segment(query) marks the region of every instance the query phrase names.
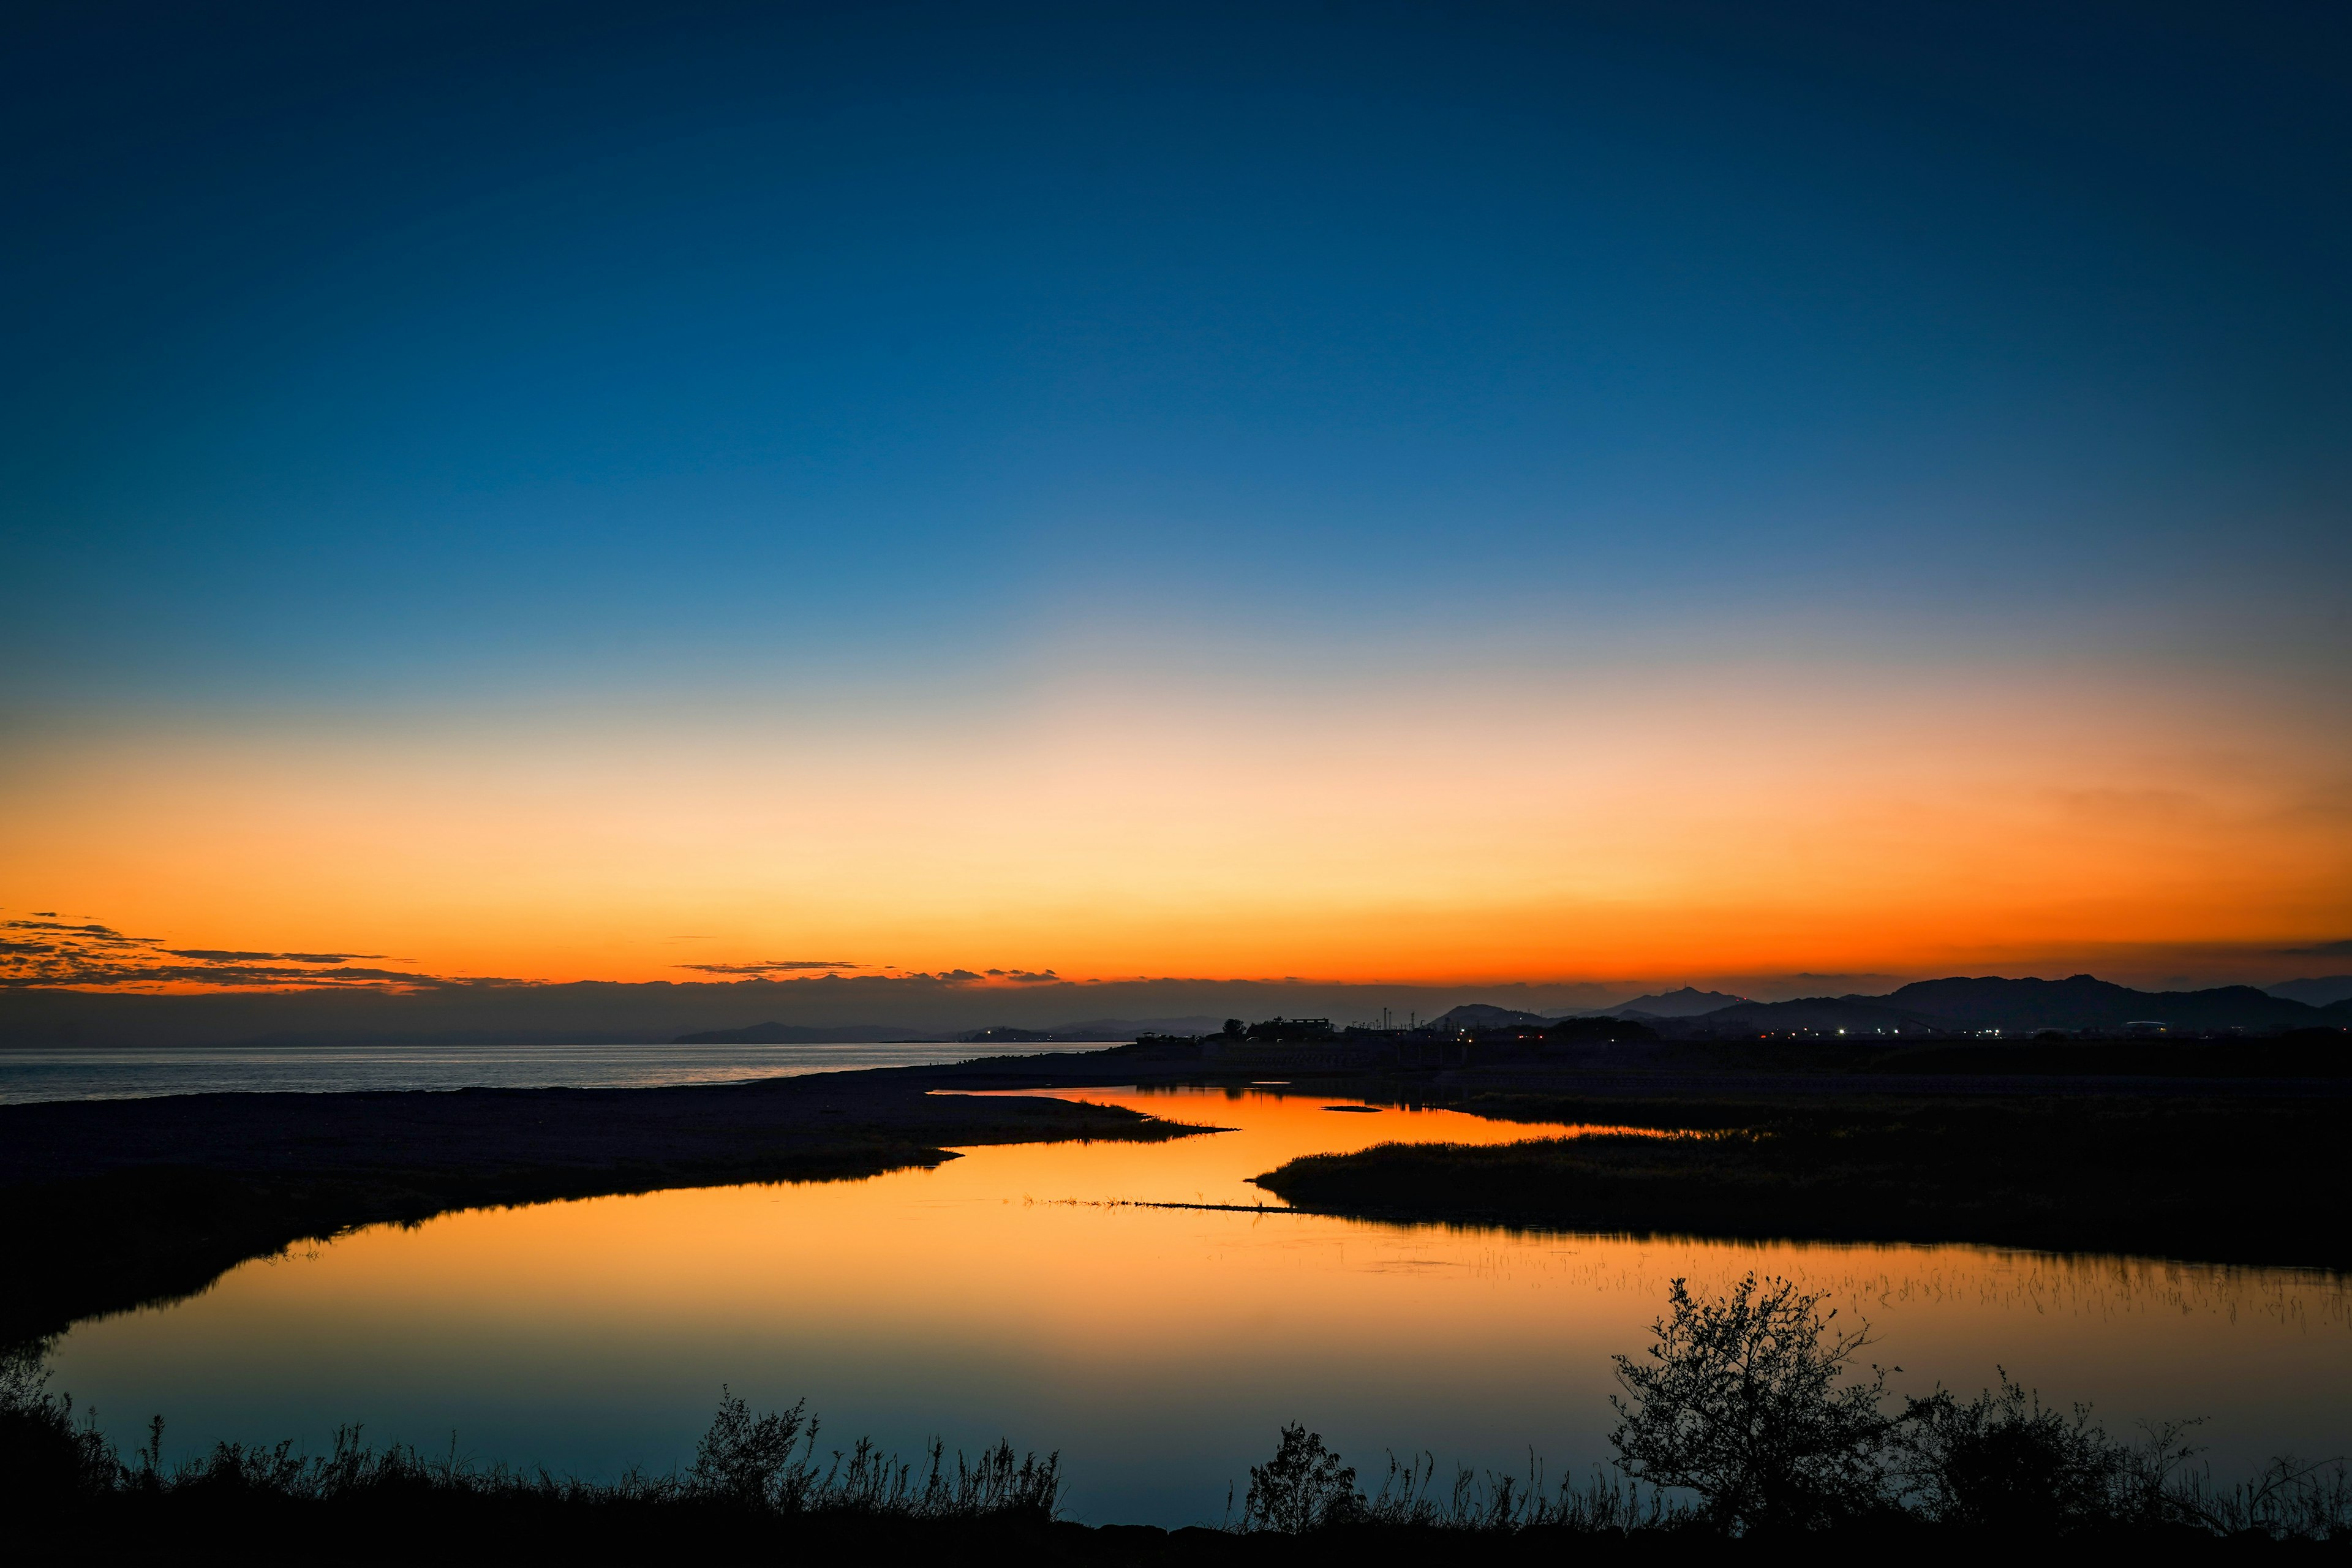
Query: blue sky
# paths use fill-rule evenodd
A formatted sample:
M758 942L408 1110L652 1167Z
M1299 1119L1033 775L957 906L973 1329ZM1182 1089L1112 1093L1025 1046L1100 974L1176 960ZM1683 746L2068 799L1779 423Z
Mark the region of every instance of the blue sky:
M1139 613L1255 624L1482 610L1678 621L1761 594L1968 641L1969 626L2162 614L2237 642L2231 658L2341 650L2312 577L2346 564L2346 124L2342 40L2243 12L2191 22L2133 11L1786 9L1769 27L1702 9L1184 8L1154 12L871 8L612 13L475 8L332 22L298 10L35 20L13 84L9 273L7 695L15 702L210 699L614 679L613 663L706 679L856 644L884 663L1020 644L1026 617Z
M0 26L0 787L20 897L201 947L430 952L441 921L481 973L634 973L619 910L739 933L744 960L797 945L914 967L1074 967L1094 905L1201 880L1167 931L1200 973L1361 974L1339 931L1472 930L1426 977L1675 979L1671 932L1710 931L1711 972L2080 962L2155 942L2163 976L2343 937L2352 860L2352 24L2327 6L537 6L19 8ZM368 837L401 800L433 803L419 840L508 842L554 760L593 784L517 882L585 865L604 883L458 913L415 892L396 931L369 924L401 852ZM1106 777L1061 805L951 781L972 747L1006 760L1500 752L1525 763L1507 784L1292 772L1252 796L1213 773ZM1747 940L1777 887L1946 886L1997 863L1942 937L1881 952L1843 927L1767 952ZM845 774L777 805L775 768L814 758L944 781L847 838L821 826L872 798ZM1229 953L1215 891L1295 851L1298 903ZM572 903L614 913L573 955L499 956L487 934ZM1599 769L1592 741L1651 758L1739 762L1712 796ZM1423 914L1384 916L1350 860L1406 844ZM978 952L974 909L1052 884L1028 946ZM843 889L969 899L892 929ZM1657 942L1596 958L1614 899L1652 910ZM703 868L664 885L661 832L706 826ZM1148 920L1099 956L1106 973L1160 972ZM289 814L338 826L302 853L266 846ZM1864 800L1851 781L1900 755L1916 773ZM1693 915L1723 865L1750 902ZM127 779L219 781L151 798L110 795ZM653 755L681 760L666 795L630 771ZM331 916L302 879L341 877Z

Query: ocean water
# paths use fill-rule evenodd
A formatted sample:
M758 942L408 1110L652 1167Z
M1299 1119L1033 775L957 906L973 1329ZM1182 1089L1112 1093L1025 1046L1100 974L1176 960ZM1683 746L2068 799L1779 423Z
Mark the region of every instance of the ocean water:
M943 1064L983 1056L1100 1049L1101 1044L996 1046L928 1043L751 1046L567 1045L108 1047L0 1048L0 1104L236 1091L309 1092L551 1087L627 1088L732 1081L860 1068Z
M821 1449L868 1434L910 1457L934 1436L970 1453L998 1438L1065 1457L1074 1515L1093 1521L1214 1522L1287 1421L1305 1421L1375 1483L1390 1451L1479 1468L1582 1472L1608 1457L1612 1353L1639 1353L1674 1278L1718 1289L1748 1271L1791 1276L1869 1328L1896 1391L1984 1388L2000 1368L2062 1407L2082 1399L2126 1436L2138 1421L2193 1417L2217 1474L2234 1479L2280 1453L2352 1453L2352 1294L2336 1275L1965 1247L1754 1243L1363 1223L1291 1213L1247 1179L1293 1156L1396 1140L1497 1142L1575 1131L1289 1094L1274 1084L1252 1089L1056 1091L1226 1131L1158 1144L1070 1143L973 1148L945 1165L858 1181L683 1190L448 1215L415 1227L376 1226L233 1270L194 1299L78 1325L58 1345L55 1380L127 1447L162 1413L167 1460L227 1437L329 1446L337 1424L360 1421L371 1438L599 1477L684 1465L725 1384L762 1408L806 1398L824 1421Z

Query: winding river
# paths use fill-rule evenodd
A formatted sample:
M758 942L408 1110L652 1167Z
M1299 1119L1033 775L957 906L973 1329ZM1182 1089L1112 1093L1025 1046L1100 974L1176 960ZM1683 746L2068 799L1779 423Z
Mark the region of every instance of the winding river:
M1246 1179L1296 1155L1396 1140L1502 1142L1569 1131L1294 1095L1268 1084L1251 1089L1064 1091L1228 1131L1157 1144L1095 1143L975 1148L943 1166L845 1183L695 1189L449 1215L415 1227L371 1226L298 1254L238 1267L194 1300L79 1325L58 1345L55 1377L127 1448L163 1413L167 1459L225 1436L327 1446L338 1423L362 1421L370 1437L599 1477L684 1463L725 1383L760 1406L808 1398L833 1440L869 1434L909 1455L933 1436L970 1450L998 1437L1065 1456L1074 1515L1094 1521L1213 1522L1286 1420L1305 1420L1375 1480L1388 1452L1430 1451L1442 1467L1582 1469L1608 1457L1612 1352L1639 1351L1673 1277L1716 1287L1750 1269L1795 1276L1871 1324L1898 1390L1983 1387L1998 1365L2059 1405L2087 1399L2111 1427L2191 1415L2218 1474L2233 1477L2273 1455L2352 1453L2352 1294L2336 1276L2109 1258L2063 1258L1963 1247L1750 1244L1384 1226L1293 1214Z

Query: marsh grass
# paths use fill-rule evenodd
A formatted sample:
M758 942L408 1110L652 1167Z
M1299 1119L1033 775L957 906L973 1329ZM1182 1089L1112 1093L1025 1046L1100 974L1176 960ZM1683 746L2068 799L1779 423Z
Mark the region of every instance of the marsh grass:
M1449 1486L1438 1489L1434 1457L1426 1452L1402 1461L1391 1452L1380 1491L1364 1500L1360 1518L1370 1524L1473 1533L1510 1534L1533 1528L1550 1528L1588 1534L1679 1531L1698 1523L1697 1510L1655 1489L1611 1474L1598 1467L1584 1484L1565 1476L1555 1489L1546 1482L1542 1461L1531 1449L1526 1476L1457 1468Z
M935 1439L919 1464L896 1459L865 1437L820 1465L816 1449L819 1424L802 1402L785 1411L753 1416L745 1402L724 1388L713 1423L698 1443L694 1465L683 1479L658 1484L677 1488L679 1495L781 1513L845 1512L936 1521L1020 1517L1049 1521L1059 1516L1063 1487L1058 1452L1040 1459L1033 1453L1017 1458L1003 1439L971 1461L959 1450L951 1470L945 1462L943 1444Z
M1189 1561L1257 1560L1286 1541L1319 1539L1354 1561L1391 1552L1433 1563L1522 1553L1556 1536L1581 1541L1937 1535L1996 1541L2144 1539L2352 1543L2352 1475L2343 1461L2279 1458L2248 1480L2218 1482L2180 1423L2114 1437L2082 1406L2061 1411L2009 1379L1967 1401L1941 1390L1879 1413L1880 1384L1842 1375L1864 1330L1831 1331L1812 1299L1777 1281L1748 1282L1744 1301L1675 1295L1652 1361L1738 1362L1781 1385L1737 1402L1706 1375L1628 1381L1617 1468L1551 1483L1532 1451L1525 1474L1460 1469L1443 1481L1433 1455L1389 1456L1385 1473L1368 1495L1351 1467L1302 1424L1285 1426L1269 1462L1253 1468L1241 1518L1220 1531L1089 1530L1060 1520L1064 1491L1059 1455L1019 1455L1003 1440L971 1458L936 1441L910 1461L866 1441L826 1448L805 1403L761 1414L727 1389L687 1468L598 1483L405 1446L373 1447L355 1425L339 1429L328 1452L229 1442L168 1467L160 1416L126 1457L67 1395L49 1391L40 1346L0 1353L0 1517L21 1541L70 1542L82 1558L314 1528L352 1558L470 1547L482 1556L556 1542L583 1561L677 1548L771 1552L788 1539L824 1557L942 1552L970 1561L1161 1562L1147 1535ZM1832 1487L1806 1469L1775 1469L1774 1447L1794 1442L1814 1461L1828 1443ZM1757 1476L1804 1493L1801 1508L1769 1501ZM1760 1334L1788 1352L1777 1362L1750 1354ZM1727 1420L1742 1426L1738 1442L1699 1428ZM1838 1417L1826 1423L1805 1415L1816 1404Z
M1443 1489L1431 1455L1390 1462L1377 1494L1358 1490L1355 1470L1301 1424L1283 1426L1273 1458L1252 1469L1242 1531L1297 1536L1367 1529L1506 1537L1540 1529L1591 1536L1683 1532L1743 1539L1927 1533L2016 1542L2164 1536L2179 1541L2254 1538L2352 1544L2352 1474L2342 1460L2275 1459L2249 1481L2217 1484L2183 1422L2144 1427L2136 1440L2115 1437L2082 1405L2062 1411L2000 1372L1999 1385L1965 1401L1940 1388L1921 1398L1891 1395L1886 1369L1858 1361L1872 1339L1868 1326L1822 1310L1823 1294L1752 1273L1718 1296L1695 1293L1677 1279L1643 1354L1613 1358L1622 1397L1612 1397L1616 1478L1597 1469L1590 1482L1549 1488L1532 1453L1526 1477L1462 1470Z
M442 1502L726 1512L767 1517L854 1517L921 1522L1055 1521L1061 1512L1063 1486L1058 1455L1019 1455L1003 1440L971 1458L959 1451L951 1463L936 1439L917 1461L897 1458L868 1439L820 1455L819 1424L802 1403L782 1412L757 1415L727 1389L687 1471L655 1476L633 1470L614 1482L593 1482L499 1464L484 1466L450 1450L436 1456L407 1445L371 1446L358 1425L341 1426L327 1453L304 1453L290 1440L267 1446L227 1441L173 1468L163 1463L163 1419L152 1418L145 1444L127 1458L100 1432L91 1411L77 1415L70 1395L48 1392L40 1346L0 1353L0 1486L13 1512L30 1507L149 1500L200 1505L214 1512L231 1503L319 1507L386 1502L411 1505Z
M1461 1468L1441 1484L1433 1455L1391 1456L1380 1489L1368 1495L1353 1489L1355 1472L1298 1426L1283 1429L1286 1447L1297 1433L1315 1443L1314 1467L1275 1463L1253 1468L1250 1499L1237 1527L1241 1532L1295 1535L1401 1531L1506 1538L1534 1531L1592 1537L1698 1535L1778 1539L1792 1534L1942 1535L2039 1541L2160 1536L2183 1543L2198 1539L2352 1543L2352 1470L2341 1460L2275 1459L2255 1477L2231 1485L2218 1482L2178 1423L2145 1429L2137 1440L2114 1439L2078 1412L2068 1422L2072 1461L2042 1446L2050 1432L2003 1432L2000 1415L1982 1428L2019 1463L1995 1475L1957 1455L1911 1460L1878 1473L1876 1487L1847 1487L1843 1508L1816 1510L1801 1522L1727 1515L1690 1489L1650 1486L1597 1466L1588 1479L1548 1485L1540 1459L1531 1454L1526 1476ZM2034 1462L2056 1458L2058 1467L2042 1470Z

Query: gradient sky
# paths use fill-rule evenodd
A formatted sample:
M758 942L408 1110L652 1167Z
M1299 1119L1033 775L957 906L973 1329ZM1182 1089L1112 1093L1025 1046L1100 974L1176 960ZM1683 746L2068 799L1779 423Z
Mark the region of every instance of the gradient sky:
M186 948L377 953L402 972L563 979L684 977L683 963L1449 981L2047 972L2198 984L2352 966L2352 23L2337 6L18 6L0 25L0 920L88 921Z

